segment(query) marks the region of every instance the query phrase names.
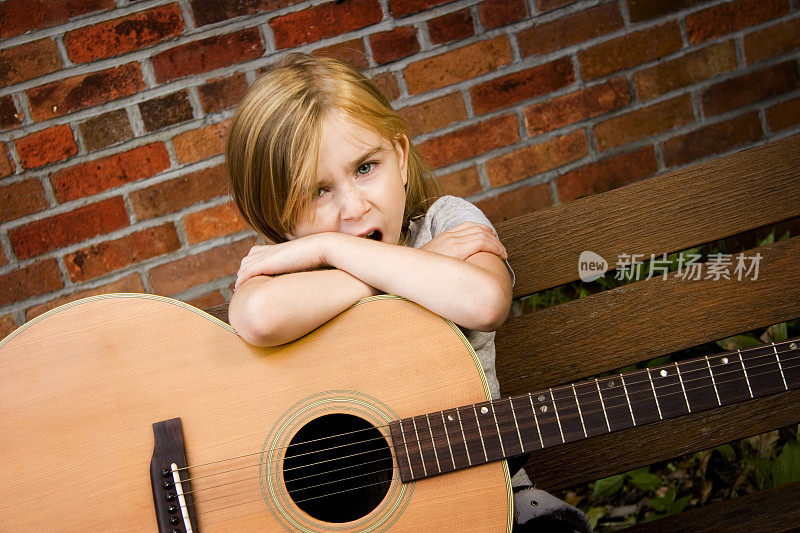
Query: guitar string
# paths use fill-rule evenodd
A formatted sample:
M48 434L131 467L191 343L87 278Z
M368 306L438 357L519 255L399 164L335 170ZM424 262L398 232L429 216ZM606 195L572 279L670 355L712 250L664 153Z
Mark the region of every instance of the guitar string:
M330 474L330 472L352 468L366 464L379 461L370 461L363 463L351 465L347 467L336 469L329 471L314 474L295 479L289 481L298 481L301 479L306 479L323 475ZM354 477L361 477L367 475L378 473L389 470L385 470L381 471L376 471L349 477L338 480L332 482L324 483L321 485L344 481L348 479L352 479ZM292 467L295 468L304 468L316 465L325 462L330 462L328 461L321 461L321 462L308 465L303 465L299 467ZM312 486L300 488L301 489L292 489L293 491L297 491L306 490L315 486L313 484ZM198 490L208 490L214 488L218 488L223 485L218 485L211 487L207 487ZM791 365L784 367L787 369L798 368L800 365ZM223 484L226 485L237 483L246 480L241 480ZM729 383L735 380L723 380L718 383ZM333 459L331 460L336 460L360 454L353 454L350 456L342 457ZM756 368L759 366L768 366L766 365L751 365L751 369ZM725 374L729 374L734 372L722 372L717 375L721 376ZM753 376L759 376L764 375L767 373L758 373ZM787 358L787 362L797 358L793 357L791 358ZM667 394L681 394L676 391L676 392ZM250 480L255 479L260 479L260 475L259 478L249 478ZM390 470L395 470L398 467L394 467ZM595 414L602 411L594 411ZM357 488L349 489L347 490L356 490ZM245 468L254 468L252 466ZM319 497L323 497L326 495L321 495ZM300 500L295 502L297 503L303 500ZM184 480L184 482L188 482L188 480ZM694 388L689 390L695 390ZM576 418L573 415L572 418ZM369 453L368 451L363 453ZM736 373L738 374L738 370ZM278 461L274 461L277 463Z
M294 455L293 458L329 451L344 447L356 445L378 440L386 440L383 435L378 437L326 448L309 452ZM281 458L274 461L270 461L260 462L256 465L251 465L240 467L202 476L197 476L184 480L187 482L205 477L210 477L238 470L252 468L255 466L267 465L271 462L281 462ZM698 372L704 374L703 377L683 379L684 389L686 384L694 381L710 379L710 375L706 374L707 368L696 368L698 369L688 370L681 373L681 376L687 376L690 374ZM267 451L275 451L292 446L298 446L313 442L317 442L329 438L351 435L364 430L359 430L351 432L345 433L315 439L312 441L308 441L287 446L275 448ZM632 395L623 393L618 395L607 395L603 396L603 400L609 400L623 398L627 397L629 400ZM723 376L726 374L741 374L740 370L733 369L727 372L717 372L714 376L715 378ZM765 353L753 358L751 361L756 359L765 358L772 359L775 353ZM602 409L594 411L583 411L587 415L607 412L607 409ZM651 403L654 401L648 397L642 400L631 400L632 405L639 402L646 402ZM717 368L736 364L735 360L727 363L713 365ZM761 366L772 366L772 362L761 365L749 365L749 369L753 370ZM654 385L654 389L670 387L673 387L677 384L659 385ZM292 468L303 468L330 461L323 461ZM680 394L683 390L677 391L661 395L662 398L672 394ZM590 395L595 398L594 390L590 392L577 394L578 395ZM576 418L575 415L568 414L563 418L567 420ZM254 455L258 455L258 453L253 454L247 454L234 458L235 459L246 457ZM621 374L606 377L611 381ZM663 378L657 375L654 379L654 381L662 380ZM767 374L765 372L760 374L754 374L755 377ZM199 468L198 467L186 467L180 470L185 470L191 468ZM720 354L712 357L719 358L725 355ZM795 350L788 350L782 353L790 353ZM649 388L641 392L650 392ZM553 400L552 394L548 403ZM225 460L216 461L216 463L224 462ZM212 463L207 463L199 466L205 466ZM630 375L634 372L632 372L622 375ZM726 381L719 381L720 385ZM411 443L415 442L415 439L408 442ZM388 426L376 426L383 428ZM701 388L708 388L707 385ZM365 454L371 452L361 452ZM462 406L466 408L471 406ZM374 428L365 428L369 430ZM690 391L695 389L689 388ZM474 403L471 407L475 407ZM674 377L674 375L668 377Z
M374 429L384 429L390 426L387 424L326 436L295 444L290 444L265 450L264 452L274 452L292 446L300 446L328 439L337 438L351 435ZM262 452L253 452L227 458L179 468L179 472L184 470L193 469L193 470L225 462L232 461L261 454ZM777 348L778 345L785 344L789 344L793 342L800 342L800 339L790 339L769 345L759 346L742 350L742 352L753 352L760 349L772 349L773 345ZM666 365L661 365L660 367L641 369L622 374L620 373L605 377L603 379L611 379L620 376L631 376L639 374L646 374L648 370L659 370ZM716 354L708 358L722 358L729 355L738 354L738 352L729 351ZM552 387L550 391L570 391L572 384L564 386ZM771 358L775 352L770 352L765 354L760 354L753 359L764 357ZM697 371L704 372L705 368L686 371L689 373ZM790 353L795 350L790 349L780 353ZM622 396L609 397L610 400L624 396ZM580 382L575 384L587 383L592 380ZM684 363L689 362L694 360L681 361ZM297 457L306 454L298 454L294 457ZM471 406L462 406L465 407L473 407L475 404ZM725 364L715 366L726 366ZM580 396L586 393L579 393ZM656 380L660 377L656 375ZM383 437L377 437L373 440ZM326 451L326 449L318 451Z
M308 501L332 496L338 494L359 490L373 486L390 483L394 480L384 480L377 482L363 485L329 493L327 493L303 499L297 500L291 499L296 504L302 503ZM212 509L204 509L196 515L201 516L206 515L239 506L263 501L263 498L256 499L245 501L218 508ZM800 368L800 365L784 366L784 369L789 369ZM193 501L192 506L202 505L204 502L197 503ZM727 380L725 381L720 381L720 383L729 383L735 380ZM800 357L786 358L790 361L793 359L800 359ZM260 479L260 475L259 478L251 478L247 480ZM382 473L379 471L373 472L373 474ZM719 374L721 375L730 372L724 372ZM765 375L766 373L756 374L759 375ZM678 392L668 394L679 394ZM396 468L390 469L395 471ZM296 491L299 489L292 489Z

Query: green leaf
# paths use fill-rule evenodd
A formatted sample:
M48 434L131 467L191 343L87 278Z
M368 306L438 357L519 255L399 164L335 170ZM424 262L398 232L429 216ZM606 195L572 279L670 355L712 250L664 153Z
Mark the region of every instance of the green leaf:
M774 243L775 237L774 230L773 230L765 237L764 238L757 241L757 246L762 246Z
M757 338L750 334L743 334L719 340L715 343L726 351L730 351L758 346L762 344Z
M586 513L589 519L592 529L596 529L599 521L605 514L606 510L605 507L590 507Z
M667 511L674 500L675 494L673 489L669 489L664 495L664 496L653 498L650 501L651 506L655 511L663 513Z
M638 469L627 473L634 485L641 490L646 491L654 491L664 484L660 477L659 477L649 472L649 466L644 468Z
M595 483L593 494L594 496L615 494L617 492L622 488L624 477L624 475L620 474L597 480Z
M777 342L785 341L788 337L787 326L786 322L781 323L770 326L767 330L769 337L771 337L772 341Z
M795 481L800 480L800 442L793 440L788 440L784 446L782 451L775 461L772 471L773 481L775 486Z
M691 495L687 495L671 503L668 510L667 514L677 514L683 511L688 504L691 499Z
M734 461L736 457L736 453L734 447L728 444L723 444L725 445L718 446L714 448L714 451L717 451L722 457L726 459L728 463Z

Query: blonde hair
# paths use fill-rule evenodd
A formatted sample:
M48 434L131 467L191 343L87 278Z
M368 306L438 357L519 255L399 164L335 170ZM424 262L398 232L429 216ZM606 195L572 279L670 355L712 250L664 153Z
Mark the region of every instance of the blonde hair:
M376 87L363 75L341 62L333 59L294 53L284 58L275 68L254 83L235 112L226 148L226 157L232 196L243 217L262 236L276 243L285 241L313 197L323 120L331 109L338 109L357 122L372 129L394 144L404 136L409 137L407 125ZM409 141L405 212L403 221L404 237L410 220L424 213L438 194L432 170Z

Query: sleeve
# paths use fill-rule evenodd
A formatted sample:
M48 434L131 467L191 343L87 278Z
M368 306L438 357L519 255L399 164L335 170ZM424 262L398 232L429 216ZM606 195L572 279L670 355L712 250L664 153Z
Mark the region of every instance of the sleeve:
M488 226L497 235L492 224L480 209L471 203L461 198L453 196L443 196L431 207L436 209L431 221L431 236L434 237L440 233L447 231L455 227L464 222L472 222L482 224ZM513 286L515 282L515 275L508 261L503 260L509 273Z

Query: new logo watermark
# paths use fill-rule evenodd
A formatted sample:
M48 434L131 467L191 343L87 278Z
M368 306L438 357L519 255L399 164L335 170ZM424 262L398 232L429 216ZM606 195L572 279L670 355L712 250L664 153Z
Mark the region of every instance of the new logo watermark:
M694 253L678 253L671 259L664 253L660 255L650 254L648 260L646 254L634 254L620 253L613 267L600 255L592 251L585 250L580 254L578 262L578 275L583 282L592 282L602 277L610 270L615 270L614 280L647 280L659 275L666 280L669 273L673 272L678 279L687 280L704 280L735 279L740 281L744 279L757 280L761 256L758 252L749 256L742 253L736 254L710 253L705 262L701 262L703 255Z

